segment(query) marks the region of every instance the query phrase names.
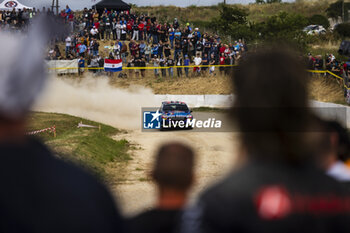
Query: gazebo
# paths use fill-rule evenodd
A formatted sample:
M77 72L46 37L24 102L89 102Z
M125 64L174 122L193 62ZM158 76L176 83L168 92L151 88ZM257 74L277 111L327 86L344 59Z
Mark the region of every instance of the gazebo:
M7 0L3 1L0 5L0 10L12 11L14 8L17 12L19 10L23 10L24 8L29 9L34 9L31 7L29 7L22 4L15 0Z
M99 11L103 11L106 7L107 10L126 11L130 11L131 7L130 5L126 3L121 0L103 0L97 3L98 4L93 5L93 8L95 8Z

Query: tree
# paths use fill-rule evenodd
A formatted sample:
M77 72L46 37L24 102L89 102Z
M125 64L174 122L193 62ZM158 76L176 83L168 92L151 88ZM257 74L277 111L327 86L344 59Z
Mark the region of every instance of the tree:
M326 29L328 29L330 25L329 21L326 16L320 15L315 15L311 16L308 20L309 20L309 24L314 25L321 25Z
M281 0L266 0L266 3L270 4L273 3L280 3L283 1Z
M326 13L329 18L338 19L339 17L343 19L345 20L343 21L347 21L349 17L348 12L350 9L350 3L346 2L343 1L345 0L338 0L337 2L333 3L326 9Z
M238 8L240 7L234 6L232 7L227 5L219 4L220 11L220 15L218 18L214 18L211 22L210 25L216 30L225 35L227 35L227 28L229 28L234 24L247 25L247 20L248 12L244 9Z
M279 41L296 44L301 48L305 48L308 41L307 35L301 30L308 24L308 19L300 14L296 14L284 12L279 13L279 14L269 17L266 21L254 26L256 31L258 29L262 40L270 41Z
M263 0L256 0L256 4L264 4L266 2Z

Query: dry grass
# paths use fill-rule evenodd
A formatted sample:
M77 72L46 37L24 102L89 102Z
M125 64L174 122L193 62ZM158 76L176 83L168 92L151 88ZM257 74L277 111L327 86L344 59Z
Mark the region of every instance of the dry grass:
M317 14L325 15L325 11L331 3L336 0L316 0L312 1L308 0L297 0L296 2L286 3L265 4L261 5L253 4L248 5L247 8L250 12L249 19L255 22L260 22L268 17L279 13L283 11L290 13L295 13L303 15L307 17Z
M329 102L341 104L346 104L344 98L342 84L336 80L330 77L329 78L321 76L316 76L311 79L309 93L310 91L310 98L316 100L324 102Z
M249 15L248 19L256 22L260 22L270 16L277 14L282 11L301 14L307 17L311 16L315 14L321 14L325 15L325 11L329 5L336 0L299 0L289 3L263 4L251 4L247 5L235 4L235 5L246 9L249 11ZM159 19L164 22L172 22L176 16L181 23L191 22L206 21L206 22L210 21L213 17L217 17L219 14L219 8L217 5L211 6L197 6L199 7L193 5L185 8L170 6L134 7L133 10L138 13L146 13L155 16Z
M176 77L172 78L168 77L164 78L156 78L150 74L143 78L139 77L139 78L134 77L122 79L122 78L113 77L110 82L113 86L120 88L137 88L140 86L151 88L155 94L231 94L233 89L231 79L230 77L226 76L217 75L213 77L196 77L184 78L186 77L178 78ZM342 84L331 77L313 76L310 81L310 98L319 101L345 104L343 93Z
M150 73L143 78L129 77L125 79L113 77L110 83L114 86L120 88L137 88L137 86L142 86L147 87L152 89L155 94L218 94L228 94L232 93L230 78L226 76L216 75L218 76L194 77L188 77L190 78L182 77L181 78L175 77L172 78L168 76L166 78L156 77L152 75L152 71L147 71Z

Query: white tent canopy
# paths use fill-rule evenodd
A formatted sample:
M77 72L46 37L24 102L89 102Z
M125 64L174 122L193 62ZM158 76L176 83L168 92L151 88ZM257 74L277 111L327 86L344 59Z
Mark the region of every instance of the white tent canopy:
M14 7L18 12L19 9L22 10L25 8L28 9L34 9L31 7L29 7L22 4L15 0L4 0L0 5L0 10L7 10L12 11Z

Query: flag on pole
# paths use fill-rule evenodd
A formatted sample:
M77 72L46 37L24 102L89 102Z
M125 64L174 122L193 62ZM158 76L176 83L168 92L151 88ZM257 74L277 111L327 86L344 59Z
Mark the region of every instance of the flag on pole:
M107 72L118 72L122 71L122 60L120 59L117 60L105 59L104 66L104 70Z

